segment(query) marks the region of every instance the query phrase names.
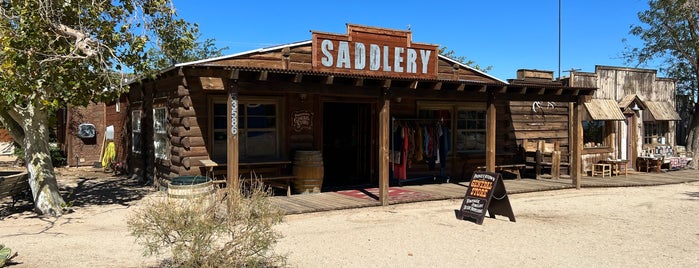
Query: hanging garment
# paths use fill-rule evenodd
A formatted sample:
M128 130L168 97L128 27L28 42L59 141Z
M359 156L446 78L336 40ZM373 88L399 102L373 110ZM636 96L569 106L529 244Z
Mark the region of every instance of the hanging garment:
M104 169L108 168L111 163L113 163L115 156L115 145L113 141L110 141L107 146L104 152L101 163L102 164L102 168Z

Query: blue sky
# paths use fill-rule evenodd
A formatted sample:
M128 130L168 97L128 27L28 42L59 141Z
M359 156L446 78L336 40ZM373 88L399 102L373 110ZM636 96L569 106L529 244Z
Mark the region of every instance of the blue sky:
M456 55L464 56L482 66L493 66L488 73L500 79L515 78L517 69L536 69L553 71L556 77L559 71L558 0L539 0L531 1L513 0L491 1L464 0L460 1L383 1L377 0L325 1L212 1L174 0L179 15L191 22L198 22L203 38L215 38L217 46L230 48L223 53L228 54L311 39L311 31L346 33L346 23L397 29L411 29L414 42L433 43L455 51ZM623 66L636 67L625 63L620 56L626 45L621 41L626 38L631 46L641 46L639 40L628 33L632 24L639 24L637 13L648 8L646 0L561 0L561 76L568 76L565 70L576 69L593 73L595 65ZM656 69L660 66L647 65L640 67Z

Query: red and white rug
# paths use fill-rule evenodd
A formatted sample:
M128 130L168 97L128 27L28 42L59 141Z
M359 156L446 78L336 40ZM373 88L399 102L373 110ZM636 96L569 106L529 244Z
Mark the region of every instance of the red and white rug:
M431 197L429 194L420 192L402 189L400 188L390 187L388 191L389 195L389 201L415 201L428 199ZM337 191L337 193L352 197L366 199L379 200L379 188L367 188L365 189L349 190Z

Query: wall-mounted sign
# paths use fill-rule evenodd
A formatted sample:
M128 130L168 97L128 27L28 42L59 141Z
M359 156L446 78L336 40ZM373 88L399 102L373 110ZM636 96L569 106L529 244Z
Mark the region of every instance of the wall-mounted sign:
M478 224L482 224L486 212L487 210L491 218L495 218L495 214L502 215L508 217L510 221L514 222L515 218L502 180L502 175L499 173L474 172L462 204L458 212L458 217L463 220L468 218L473 220Z
M300 132L304 130L312 130L313 124L313 113L309 111L305 110L300 110L298 111L293 111L291 117L291 121L292 127L295 132Z
M412 43L411 31L385 29L347 24L347 34L337 34L313 32L312 36L313 62L313 70L344 73L417 78L437 78L438 45L419 43Z

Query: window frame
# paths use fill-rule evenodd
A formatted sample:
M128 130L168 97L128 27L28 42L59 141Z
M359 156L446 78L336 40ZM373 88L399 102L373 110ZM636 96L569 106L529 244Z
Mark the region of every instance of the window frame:
M250 97L242 98L238 97L238 118L237 122L238 126L238 131L239 161L261 161L281 158L282 138L283 130L281 113L282 109L282 102L280 97ZM261 156L251 156L246 152L249 147L247 135L250 131L247 120L249 118L247 112L240 109L250 104L269 104L274 105L275 111L273 116L274 120L274 128L257 128L254 130L263 131L270 131L274 133L274 153L269 155ZM213 161L219 162L223 162L227 161L227 146L220 147L215 144L215 137L217 133L225 133L227 141L227 126L222 128L216 128L215 120L226 115L217 115L215 112L216 105L225 105L227 114L227 96L213 96L209 98L209 117L208 124L210 130L208 134L209 143L210 157ZM223 152L219 152L220 148L223 148Z
M643 144L650 145L661 145L660 139L663 138L665 141L664 145L668 144L668 135L670 134L669 127L669 121L643 121ZM656 142L653 142L654 137Z
M450 148L452 148L448 154L448 155L482 153L485 153L486 149L485 146L487 126L487 107L485 102L456 102L422 101L418 101L416 106L418 118L421 118L421 111L426 110L448 110L450 114L450 118L443 118L439 119L435 118L424 118L427 120L441 120L447 123L450 130ZM461 130L458 126L459 120L458 113L463 111L475 111L483 114L482 120L478 119L478 121L482 121L483 129L470 130L464 129L465 131L473 133L482 133L482 137L483 149L469 150L460 150L458 144L459 136L458 136Z
M607 139L610 128L611 129L609 125L609 121L601 120L585 120L581 122L583 133L583 148L604 148L609 147L609 142ZM590 131L587 127L586 122L595 122L601 126L601 130L599 134L599 140L590 140L588 133Z
M131 149L133 153L137 154L141 154L142 134L142 110L138 109L131 112L131 124L132 132Z
M153 137L154 155L156 159L169 160L169 141L167 132L168 130L168 112L166 107L153 107ZM158 118L157 111L163 111L162 118L162 122L160 123L161 129L158 126ZM163 142L163 146L158 146L159 141Z

